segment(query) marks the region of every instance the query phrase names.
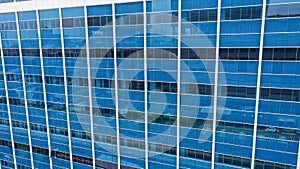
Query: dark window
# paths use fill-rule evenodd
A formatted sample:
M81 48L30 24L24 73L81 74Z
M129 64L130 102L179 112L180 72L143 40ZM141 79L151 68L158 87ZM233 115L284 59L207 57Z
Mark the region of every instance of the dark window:
M229 52L228 59L233 60L237 60L239 57L239 49L229 49Z
M270 89L266 88L262 89L261 88L260 94L261 92L261 99L269 99L270 95Z
M25 56L38 57L40 56L40 52L39 49L22 49L22 56Z
M190 11L190 14L189 21L194 22L195 22L199 21L199 15L200 17L201 19L201 15L198 14L200 14L200 11ZM207 21L207 18L206 19Z
M210 20L209 15L209 14L207 10L201 10L200 13L200 17L199 21L208 21L209 18Z
M45 49L41 50L43 51L43 57L62 57L62 50L60 49Z
M126 57L135 58L143 58L143 52L138 52L142 50L143 49L119 49L121 48L117 49L117 57L120 58L128 58Z
M291 90L282 90L281 93L281 97L278 98L281 98L283 100L292 100L293 95L293 91Z
M21 30L24 29L37 29L37 25L36 21L20 21L19 24L19 26Z
M297 60L300 60L300 49L298 47L297 52Z
M262 12L262 7L260 6L256 7L252 7L252 15L251 19L257 19L261 18Z
M247 88L247 96L245 97L250 98L255 98L256 96L256 88Z
M93 26L100 26L100 18L98 17L94 17L93 20Z
M73 18L69 18L67 19L63 19L63 27L67 28L70 27L74 27L74 23Z
M90 57L93 58L105 58L103 57L108 58L113 58L113 50L111 49L90 49Z
M215 9L212 9L208 10L201 10L187 11L183 11L182 14L183 22L189 21L190 22L194 22L211 21L216 21L217 19L217 10ZM173 13L171 14L175 17L172 18L173 22L177 22L177 18L178 14L177 13Z
M299 98L299 90L295 90L293 91L293 95L291 99L291 100L296 101L300 101Z
M233 163L232 164L236 166L241 166L242 164L242 159L241 158L233 157Z
M300 50L299 50L296 48L264 48L263 51L263 59L266 60L300 60Z
M246 97L247 95L246 91L246 87L237 87L237 89L236 96L239 97Z
M242 10L241 19L251 19L251 8L245 7L240 10Z
M241 19L241 8L232 8L230 12L231 12L231 16L230 20L236 20Z
M249 49L240 49L239 52L239 60L248 60L249 53Z
M183 93L192 94L209 95L212 95L213 93L213 89L211 85L195 84L182 84L182 88L184 88L187 90L183 91L185 90L180 91Z
M257 48L225 48L221 48L220 51L220 59L238 60L258 60L259 53L259 49Z
M249 55L249 60L258 60L259 56L259 49L257 48L250 48Z
M168 92L177 93L177 83L173 83L159 82L148 82L148 89L149 91L154 90L160 91L163 92ZM151 88L151 86L154 86L154 88Z
M56 19L52 20L41 20L40 23L40 28L42 29L45 28L43 29L50 28L59 28L60 26L60 24L59 19Z
M281 89L265 88L261 88L261 99L268 99L277 100L294 101L299 101L299 91L297 90L285 89Z
M182 17L182 22L185 22L189 20L189 11L182 11L182 15L181 13Z
M220 48L220 56L219 54L220 59L227 59L228 57L228 53L229 49L225 48L224 50L224 48Z
M223 87L222 91L226 91L227 92L227 96L236 97L242 97L251 98L255 98L256 92L256 88L252 87L239 87L231 86L227 86L227 90L225 90L225 87ZM225 93L226 92L221 93L224 95Z
M297 56L296 58L297 54L297 49L295 48L286 48L285 53L285 60L296 60Z
M217 19L217 10L208 10L209 15L208 13L209 17L209 19L207 20L212 21L216 21Z
M250 168L251 165L250 160L246 159L242 159L242 163L241 166L244 167Z
M65 57L86 57L86 50L84 49L65 49Z
M261 17L262 9L262 7L260 6L257 6L253 7L247 7L231 8L223 9L225 15L224 19L227 20L231 20L248 19L257 19Z
M88 20L88 26L100 26L100 17L89 17Z
M285 49L283 48L274 48L273 59L274 60L283 60L284 59Z
M293 167L289 165L279 164L268 162L266 162L258 161L256 159L255 164L255 168L258 169L274 169L275 166L275 169L289 169Z
M19 56L19 49L3 49L3 55L6 56Z
M264 49L263 50L263 59L266 60L272 60L273 56L273 48L266 48Z

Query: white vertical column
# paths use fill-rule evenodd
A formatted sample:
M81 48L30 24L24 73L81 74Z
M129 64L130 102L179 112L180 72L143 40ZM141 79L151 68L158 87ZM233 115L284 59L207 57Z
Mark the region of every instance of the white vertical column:
M300 140L299 138L299 142L298 145L299 143L298 148L298 152L297 165L296 169L300 169Z
M59 12L60 26L61 39L62 51L63 67L64 71L64 85L65 91L66 103L66 107L68 131L69 147L70 161L70 165L71 169L73 169L73 161L72 146L71 133L70 120L69 105L68 94L67 79L66 70L67 72L66 65L65 53L64 46L64 39L63 32L62 15L62 10L63 9L59 8Z
M120 150L120 141L119 124L119 112L118 87L118 71L117 66L118 68L117 59L117 48L116 31L116 17L115 6L115 2L112 3L113 27L113 41L114 47L113 45L114 55L114 78L115 96L116 114L116 120L117 138L117 144L118 162L118 169L122 168L121 167Z
M149 142L148 137L148 81L147 66L148 68L147 60L148 56L147 58L147 11L146 0L143 0L143 14L144 32L144 93L145 101L144 99L145 114L145 169L148 169L149 154L148 153L149 148L148 145Z
M24 98L25 108L27 123L28 128L27 129L28 135L29 147L31 159L31 167L34 168L33 155L32 149L31 136L30 127L29 116L27 100L25 79L24 70L23 58L22 54L22 50L20 34L19 24L18 13L15 11L16 24L18 39L19 48L20 62L22 77L22 83L24 94Z
M10 133L12 145L13 161L15 169L17 169L17 165L16 161L15 150L14 141L13 132L12 123L10 107L8 91L7 81L6 76L6 72L4 58L2 43L1 32L0 35L0 43L1 55L1 59L3 70L4 83L6 98L8 114L9 121L10 125L9 124L10 129Z
M94 138L93 115L93 107L92 93L91 76L90 58L89 48L90 50L89 43L88 27L87 10L87 6L84 6L85 25L86 43L86 49L87 59L88 75L88 79L89 97L90 115L91 130L91 134L92 150L93 165L93 169L97 168L96 167L95 159L95 145Z
M217 30L216 45L216 49L215 68L215 76L214 81L215 79L214 86L214 94L213 113L213 129L212 148L212 156L211 169L214 169L215 167L215 153L216 137L217 117L218 91L218 84L219 66L219 57L220 39L220 34L221 16L221 0L218 0L217 25Z
M261 77L262 67L262 63L264 40L265 25L266 15L266 6L267 0L263 0L262 15L261 30L260 39L260 43L258 67L257 83L256 90L256 98L255 109L254 124L253 137L252 152L251 165L251 169L254 169L255 165L255 159L256 145L257 127L258 120L259 104L260 91Z
M181 19L181 15L182 1L180 0L178 2L178 40L178 48L177 53L178 51L177 64L177 124L177 129L176 152L176 168L179 169L180 167L180 114L181 96L180 94L181 90L181 24L182 20ZM176 16L171 16L174 17Z
M50 164L49 164L51 169L53 168L52 164L51 151L50 134L49 122L48 115L47 99L46 92L45 78L44 67L43 57L42 46L41 36L40 25L39 13L37 9L36 11L37 27L38 31L39 47L40 53L40 57L41 69L43 86L44 102L46 120L47 134L48 140L49 158Z

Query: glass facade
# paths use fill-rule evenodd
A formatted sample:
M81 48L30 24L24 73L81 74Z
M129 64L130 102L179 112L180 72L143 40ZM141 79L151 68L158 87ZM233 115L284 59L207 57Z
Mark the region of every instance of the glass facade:
M19 168L25 169L34 168L52 169L77 168L95 169L99 168L118 169L153 168L184 169L188 168L215 169L295 169L300 166L300 116L299 112L300 106L300 2L296 0L250 0L246 1L228 0L151 0L109 3L87 0L85 4L76 4L63 7L51 2L48 7L41 7L34 1L21 2L2 0L0 6L11 6L11 12L0 12L0 49L1 53L0 72L0 169ZM14 7L21 4L27 5L26 10L18 11Z

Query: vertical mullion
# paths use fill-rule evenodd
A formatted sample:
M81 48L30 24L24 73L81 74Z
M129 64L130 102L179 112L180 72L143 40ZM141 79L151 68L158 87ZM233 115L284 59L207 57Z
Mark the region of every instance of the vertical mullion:
M148 141L149 143L148 136L148 81L147 66L148 68L147 59L147 15L146 0L143 0L143 11L144 35L144 93L145 101L144 99L145 115L145 168L148 169L149 164L148 163L149 154L148 153Z
M120 143L119 118L119 110L118 93L118 71L117 66L118 68L117 59L117 48L116 31L116 17L115 6L115 2L112 3L113 27L113 44L114 62L114 78L115 96L116 114L116 121L117 139L117 144L118 162L118 169L122 168L121 167L120 150Z
M220 39L220 34L221 16L221 0L218 0L217 19L217 30L216 45L216 49L215 68L215 74L214 81L215 79L214 86L214 91L213 116L213 129L212 148L212 156L211 169L214 169L215 167L215 152L216 138L217 112L217 107L218 101L217 103L218 97L218 83L219 65L219 57Z
M256 143L257 129L258 117L259 105L260 91L261 79L262 65L263 49L264 43L263 45L264 39L265 26L266 14L266 0L263 0L262 15L261 29L260 40L259 58L258 65L257 83L256 90L256 94L255 111L254 122L253 139L252 150L251 165L251 169L254 169L255 165L255 161Z
M90 114L91 132L92 151L93 165L93 169L97 168L96 167L95 158L95 143L94 138L93 115L92 93L91 78L90 58L89 48L90 50L89 43L88 27L87 10L87 6L84 6L85 24L86 43L86 50L87 58L88 76L88 80L89 94L89 98Z
M181 7L182 1L180 0L178 2L178 40L178 45L177 69L177 126L177 130L176 151L176 168L179 169L180 167L180 114L181 96L180 94L181 90ZM172 17L174 17L173 15Z
M15 152L14 139L13 134L12 121L10 107L8 91L7 81L6 76L6 72L4 58L3 50L2 46L2 42L1 33L0 34L0 45L1 59L3 70L4 84L6 96L7 108L8 112L7 110L9 121L10 133L12 146L13 160L14 164L14 168L17 169L16 157ZM2 164L1 161L0 164Z
M70 162L70 168L73 169L73 161L72 146L71 133L70 118L69 107L68 90L67 83L66 66L66 62L64 46L64 36L63 32L62 15L62 8L59 8L59 11L60 27L61 40L62 50L63 68L64 70L64 86L65 90L66 104L67 120L68 130L69 146Z
M37 26L38 34L39 45L40 55L41 68L42 78L43 89L44 101L45 110L46 122L47 131L48 143L49 155L50 167L51 169L53 168L52 164L51 151L50 134L49 122L48 113L47 101L46 90L45 78L44 67L43 57L42 46L41 35L40 24L39 13L37 9L36 11Z
M296 169L299 169L300 167L300 138L298 144L299 144L298 147L298 152L297 165Z
M19 22L18 13L15 11L16 24L18 40L19 48L20 62L22 77L22 83L24 95L24 100L25 108L27 123L27 129L28 135L29 147L31 158L31 167L34 168L33 154L32 149L31 136L30 127L29 116L27 100L26 90L25 77L24 72L24 68L22 52L21 40L20 33Z

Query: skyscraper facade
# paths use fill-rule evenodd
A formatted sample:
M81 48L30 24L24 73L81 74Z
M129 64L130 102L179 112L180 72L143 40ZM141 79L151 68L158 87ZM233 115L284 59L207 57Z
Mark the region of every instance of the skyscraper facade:
M0 0L0 50L1 54L0 73L0 169L28 169L32 168L45 169L87 168L126 169L148 168L153 169L245 169L300 169L300 0L105 0Z

